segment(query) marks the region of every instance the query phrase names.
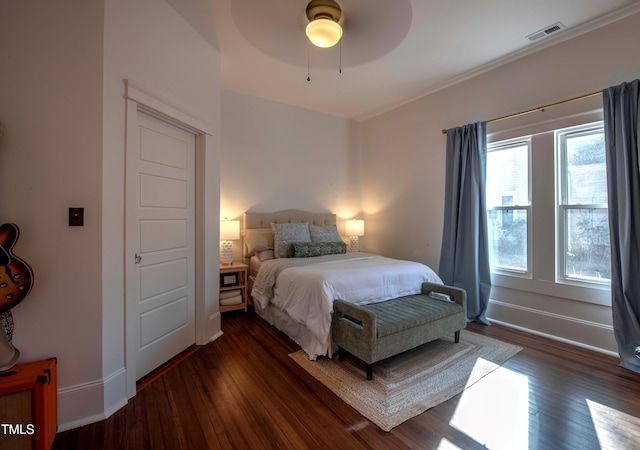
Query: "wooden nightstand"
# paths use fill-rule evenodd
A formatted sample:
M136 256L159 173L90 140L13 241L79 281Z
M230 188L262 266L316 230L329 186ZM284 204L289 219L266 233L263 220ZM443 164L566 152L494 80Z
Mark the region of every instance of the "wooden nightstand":
M220 303L219 307L220 313L224 312L244 309L245 313L247 310L247 287L248 265L240 262L234 262L230 264L220 264L219 270L220 274L220 294L219 301L222 301L221 297L226 293L224 292L239 291L242 299L241 303L229 305L223 305Z

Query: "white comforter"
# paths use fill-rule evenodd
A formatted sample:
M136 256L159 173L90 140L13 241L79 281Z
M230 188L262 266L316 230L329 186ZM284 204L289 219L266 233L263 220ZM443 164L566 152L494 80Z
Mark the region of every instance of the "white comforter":
M263 309L270 303L287 312L292 319L305 325L315 337L329 349L331 317L334 299L339 299L357 304L375 303L406 295L415 294L421 292L421 284L426 281L438 283L443 283L436 273L426 265L414 262L394 259L365 253L350 253L346 254L307 258L291 258L270 260L263 263L258 274L251 295Z

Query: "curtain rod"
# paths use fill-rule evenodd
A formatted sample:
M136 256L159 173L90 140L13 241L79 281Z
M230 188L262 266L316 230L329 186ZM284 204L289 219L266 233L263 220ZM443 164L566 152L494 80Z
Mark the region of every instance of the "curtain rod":
M597 91L591 93L572 98L542 106L531 109L525 111L487 120L486 123L490 123L508 119L520 116L539 111L543 111L548 108L592 97L597 95L601 95L603 91ZM448 129L443 129L441 134L446 134Z

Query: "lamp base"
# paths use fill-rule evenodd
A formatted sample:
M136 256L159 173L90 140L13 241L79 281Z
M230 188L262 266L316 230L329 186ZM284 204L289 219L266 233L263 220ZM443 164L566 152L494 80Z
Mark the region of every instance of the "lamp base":
M349 247L350 252L358 252L359 250L359 237L357 236L351 236L350 239L350 249Z
M231 264L233 260L233 243L230 241L221 241L220 254L220 263L232 265Z

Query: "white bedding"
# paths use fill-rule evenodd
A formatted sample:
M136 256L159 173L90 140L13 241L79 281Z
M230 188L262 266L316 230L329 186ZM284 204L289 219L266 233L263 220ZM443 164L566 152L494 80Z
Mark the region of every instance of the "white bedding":
M321 344L321 352L313 355L305 348L311 360L321 354L330 356L331 340L330 334L331 318L334 300L339 299L358 304L374 303L397 297L419 293L423 282L443 283L437 274L427 266L419 263L394 259L365 253L350 253L310 258L296 258L276 259L263 262L251 293L254 300L263 310L270 304L284 311L295 321L304 325Z

